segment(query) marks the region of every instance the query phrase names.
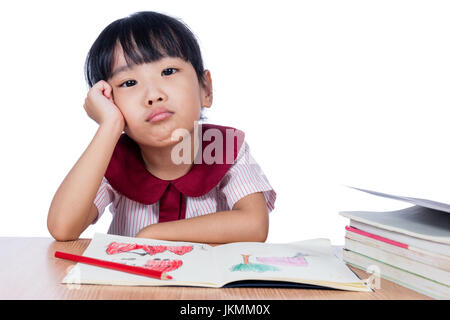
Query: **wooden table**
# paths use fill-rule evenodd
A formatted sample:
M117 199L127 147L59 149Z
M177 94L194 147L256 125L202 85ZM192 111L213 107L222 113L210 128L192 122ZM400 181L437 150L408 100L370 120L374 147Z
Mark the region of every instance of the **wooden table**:
M335 290L263 288L219 288L171 287L142 287L83 285L73 288L69 285L61 284L61 281L74 262L54 258L54 252L57 250L81 255L89 244L90 239L84 239L68 242L58 242L50 238L30 238L0 237L0 299L50 299L54 300L65 299L115 299L201 300L238 300L242 299L263 300L277 300L281 299L292 300L306 299L311 300L321 299L332 300L353 299L357 300L388 299L432 299L424 295L415 292L387 280L381 279L381 288L372 293L364 293ZM360 278L369 278L368 274L358 269L350 267ZM341 252L343 247L335 247L336 252Z

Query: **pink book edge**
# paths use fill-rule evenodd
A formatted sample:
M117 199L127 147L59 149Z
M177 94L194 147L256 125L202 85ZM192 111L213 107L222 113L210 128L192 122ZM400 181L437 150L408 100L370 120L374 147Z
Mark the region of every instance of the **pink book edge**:
M409 245L398 242L379 236L366 232L356 228L350 226L346 226L345 229L348 231L352 232L380 241L399 247L406 249L408 249L408 246Z

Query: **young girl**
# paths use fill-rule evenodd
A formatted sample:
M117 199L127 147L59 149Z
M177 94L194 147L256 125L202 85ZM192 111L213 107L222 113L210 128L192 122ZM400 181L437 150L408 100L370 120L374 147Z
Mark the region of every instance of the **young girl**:
M258 165L251 156L242 130L211 124L198 125L202 109L212 106L212 83L210 71L204 70L200 50L194 35L183 23L171 17L155 12L139 12L113 22L103 30L90 49L86 60L85 73L90 88L84 106L88 116L98 123L99 127L91 142L59 187L50 206L47 223L51 235L58 241L76 240L86 228L97 221L110 203L113 217L108 233L134 237L209 243L222 243L238 241L265 241L268 233L268 213L273 210L276 194ZM179 162L179 155L185 160Z

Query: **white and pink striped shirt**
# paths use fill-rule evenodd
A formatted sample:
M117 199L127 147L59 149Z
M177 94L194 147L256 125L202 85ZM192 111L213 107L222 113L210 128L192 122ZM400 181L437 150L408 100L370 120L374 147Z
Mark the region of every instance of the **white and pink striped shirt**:
M186 197L186 219L217 212L231 210L236 202L247 195L258 192L263 192L269 213L274 209L274 205L276 198L276 193L271 186L265 175L259 166L250 154L248 144L244 141L236 159L234 163L216 187L204 195L199 197ZM154 223L158 223L159 211L159 201L150 205L143 204L130 199L121 194L112 187L104 177L102 183L98 191L94 202L98 209L99 216L93 223L99 219L108 205L112 204L109 209L113 217L108 233L113 234L133 237L143 228Z

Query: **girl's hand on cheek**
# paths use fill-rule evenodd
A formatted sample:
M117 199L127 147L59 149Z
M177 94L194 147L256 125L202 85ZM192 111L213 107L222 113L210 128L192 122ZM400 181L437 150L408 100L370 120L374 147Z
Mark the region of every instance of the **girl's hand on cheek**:
M123 116L119 108L115 105L112 94L112 88L108 82L101 80L94 85L89 91L85 100L84 107L85 111L87 112L88 116L100 125L108 123L119 123L123 128L125 125L125 121Z

